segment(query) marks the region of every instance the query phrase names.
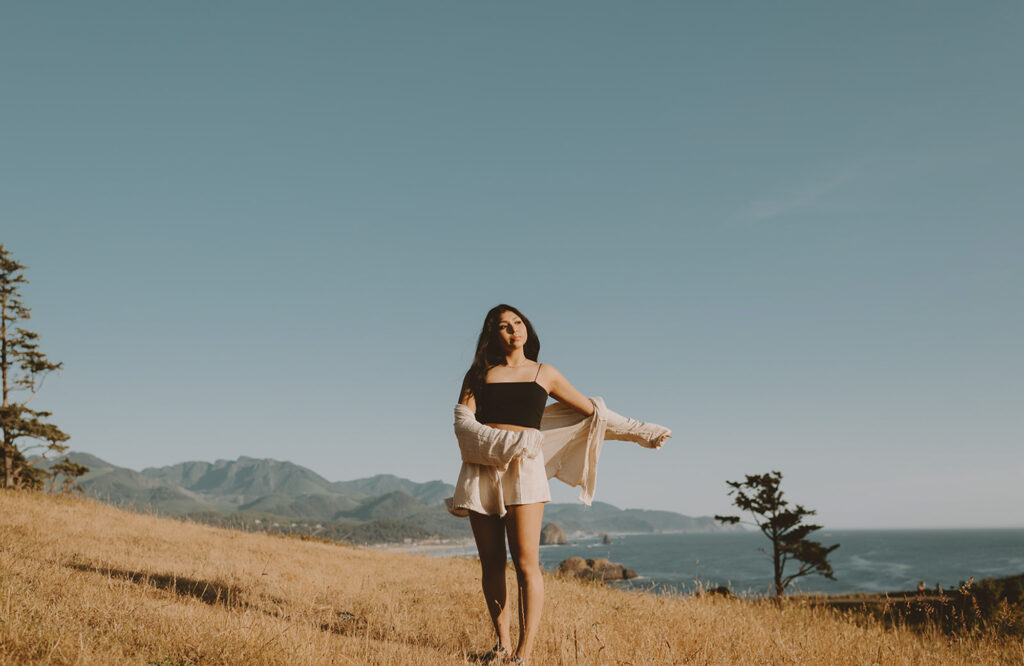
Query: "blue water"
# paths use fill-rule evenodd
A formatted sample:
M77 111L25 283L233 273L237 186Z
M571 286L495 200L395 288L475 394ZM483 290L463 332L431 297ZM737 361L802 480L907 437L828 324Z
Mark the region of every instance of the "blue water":
M836 582L814 575L801 577L796 584L799 591L835 594L857 592L877 592L915 589L922 579L933 590L938 583L946 590L973 576L977 579L1024 574L1024 529L977 529L973 530L820 530L812 537L826 545L841 544L828 558L835 572ZM544 569L553 569L567 557L578 556L586 559L604 557L635 570L641 577L628 584L633 587L692 591L697 583L706 586L726 585L738 593L768 594L771 583L771 559L758 550L771 545L759 531L698 534L648 534L611 536L612 544L603 544L596 538L578 539L566 546L541 546L540 555ZM475 555L475 548L469 547L453 554Z

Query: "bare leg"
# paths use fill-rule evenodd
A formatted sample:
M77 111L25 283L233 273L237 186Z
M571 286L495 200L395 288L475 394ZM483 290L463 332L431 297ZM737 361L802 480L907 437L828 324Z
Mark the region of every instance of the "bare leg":
M510 648L510 619L508 610L506 582L505 578L506 562L505 533L502 519L496 515L491 516L470 512L470 522L476 543L481 564L481 581L487 607L500 644L507 649Z
M509 541L509 546L516 572L518 584L520 621L519 642L515 655L525 660L531 655L542 612L544 592L539 557L539 543L544 503L507 506L508 512L504 518Z

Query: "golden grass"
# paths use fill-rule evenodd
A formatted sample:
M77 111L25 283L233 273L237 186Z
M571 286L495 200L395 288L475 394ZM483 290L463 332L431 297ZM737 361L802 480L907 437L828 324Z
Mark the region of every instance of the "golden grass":
M126 512L88 500L0 490L0 664L110 664L467 664L494 642L478 588L478 565L471 560L385 553L341 545L238 532ZM1023 642L976 638L954 641L901 629L887 630L870 619L851 620L833 611L795 603L778 610L769 604L714 597L671 598L621 591L546 575L547 603L533 664L1024 664Z

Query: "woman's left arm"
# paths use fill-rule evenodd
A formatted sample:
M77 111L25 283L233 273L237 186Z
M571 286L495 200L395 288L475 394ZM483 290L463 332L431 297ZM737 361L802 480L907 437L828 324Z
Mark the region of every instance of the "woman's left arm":
M545 365L541 373L551 387L549 393L559 401L575 409L588 416L594 414L594 406L591 400L574 388L557 369L552 366ZM671 431L666 428L652 424L648 424L625 418L615 414L614 416L628 425L630 430L637 430L637 433L628 432L623 438L633 441L637 441L650 448L660 448L667 438L671 437Z
M566 378L553 366L545 364L542 369L541 376L550 388L549 391L550 395L560 402L575 409L588 417L594 413L594 406L592 401L572 386Z

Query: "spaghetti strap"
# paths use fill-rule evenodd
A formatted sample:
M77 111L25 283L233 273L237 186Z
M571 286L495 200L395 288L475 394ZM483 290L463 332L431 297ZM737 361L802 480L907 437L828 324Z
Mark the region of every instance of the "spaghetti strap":
M535 376L534 382L536 382L539 375L540 369L543 364L539 362L538 367L537 373Z

